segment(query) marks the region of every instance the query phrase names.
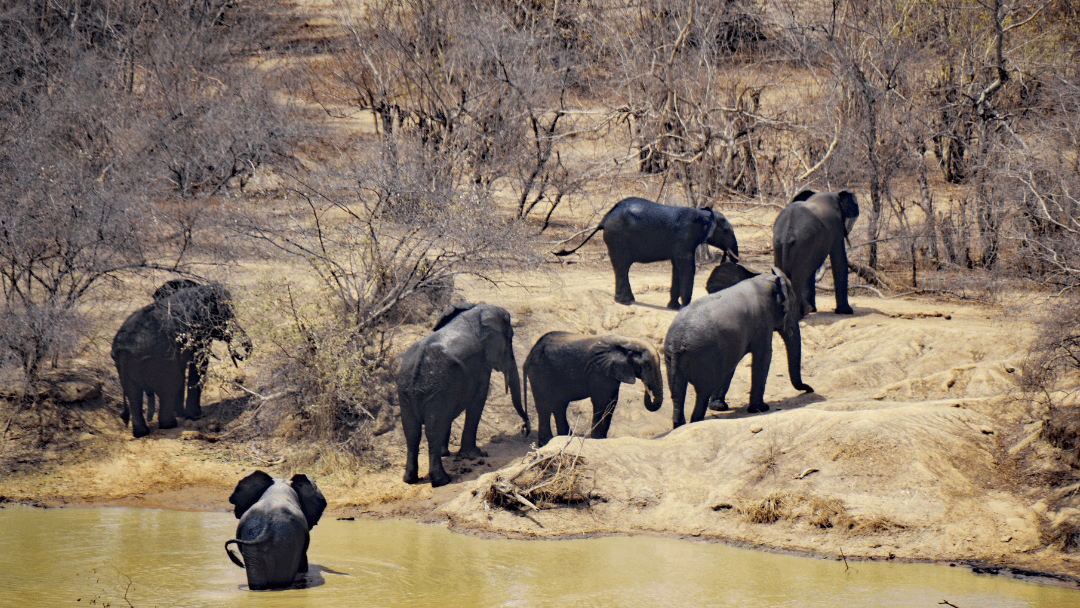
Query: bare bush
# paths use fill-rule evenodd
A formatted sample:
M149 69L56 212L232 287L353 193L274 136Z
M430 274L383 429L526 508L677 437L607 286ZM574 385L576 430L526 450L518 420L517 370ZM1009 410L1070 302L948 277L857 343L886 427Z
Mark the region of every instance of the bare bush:
M566 450L573 442L569 441L558 451L544 455L534 452L524 458L521 466L495 478L484 494L485 503L493 506L518 510L536 510L570 504L588 503L590 495L588 487L591 480L584 472L585 459L578 454L571 454Z
M207 262L209 234L200 232L199 218L215 212L223 187L245 177L275 152L274 147L289 134L283 116L271 104L254 69L244 61L273 38L276 28L263 5L223 0L152 2L148 0L36 0L5 4L0 11L0 201L0 258L4 267L0 316L12 331L0 346L32 381L44 360L53 360L79 341L79 304L104 284L131 273L158 268L189 272L192 262Z

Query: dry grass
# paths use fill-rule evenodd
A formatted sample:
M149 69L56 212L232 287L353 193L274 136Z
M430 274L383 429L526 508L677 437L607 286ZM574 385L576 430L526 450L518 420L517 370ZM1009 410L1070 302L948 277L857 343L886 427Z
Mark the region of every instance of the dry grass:
M774 492L759 500L755 500L743 503L737 507L737 512L751 523L771 524L790 517L792 506L798 501L789 494Z

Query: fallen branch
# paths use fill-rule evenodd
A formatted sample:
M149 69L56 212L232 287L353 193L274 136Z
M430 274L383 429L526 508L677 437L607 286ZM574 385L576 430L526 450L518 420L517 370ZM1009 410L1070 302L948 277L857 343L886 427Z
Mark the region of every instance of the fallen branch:
M889 291L893 291L894 289L890 282L880 273L871 267L855 262L849 260L848 265L850 270L866 281Z

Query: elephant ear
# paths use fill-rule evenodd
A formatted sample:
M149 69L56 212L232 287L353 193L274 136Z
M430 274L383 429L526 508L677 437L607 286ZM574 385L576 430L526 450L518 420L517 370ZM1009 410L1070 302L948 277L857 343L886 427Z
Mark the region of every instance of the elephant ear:
M713 269L706 283L706 290L710 294L732 286L740 282L758 275L759 273L754 272L744 266L731 262L724 262Z
M609 337L600 339L593 348L588 365L591 369L603 375L617 380L622 383L634 384L637 378L634 372L634 367L631 361L632 353L626 349L616 340Z
M798 202L807 200L812 197L816 193L810 189L804 189L797 194L793 197L792 202Z
M305 516L310 530L318 523L327 504L323 495L315 483L303 474L293 475L290 481L291 486L298 496L301 509Z
M446 307L440 314L436 321L432 331L437 331L449 323L460 314L475 307L475 304L467 302L459 302L461 303L452 304Z
M237 519L241 518L245 512L258 502L265 491L273 485L274 481L270 475L260 469L240 480L229 499L230 503L235 505L234 513Z
M837 201L845 222L845 235L849 234L860 213L858 203L855 194L849 191L844 190L837 193Z

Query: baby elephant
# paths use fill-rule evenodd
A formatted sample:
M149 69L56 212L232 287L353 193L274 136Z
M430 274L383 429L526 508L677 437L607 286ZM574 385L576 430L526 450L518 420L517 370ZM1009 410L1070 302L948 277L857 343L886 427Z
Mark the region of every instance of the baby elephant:
M309 532L318 522L327 504L316 484L303 474L293 476L290 480L274 478L262 471L256 471L240 481L228 501L235 505L235 515L240 520L235 538L226 542L225 547L230 558L237 566L246 568L248 587L253 590L288 587L292 585L297 574L308 572L307 551L310 539ZM238 544L244 559L244 563L228 548L230 544Z
M529 381L533 384L533 395L538 415L538 445L545 445L551 438L550 418L554 414L558 435L569 435L566 413L569 402L588 398L592 400L593 412L591 438L606 438L614 410L618 402L620 383L634 384L639 377L646 386L645 408L653 413L662 406L663 386L658 356L652 347L643 341L617 335L597 336L579 335L561 331L544 334L534 346L523 365L525 379L524 391L527 395Z

